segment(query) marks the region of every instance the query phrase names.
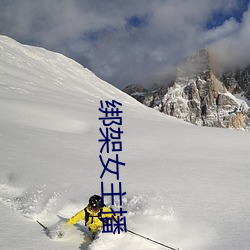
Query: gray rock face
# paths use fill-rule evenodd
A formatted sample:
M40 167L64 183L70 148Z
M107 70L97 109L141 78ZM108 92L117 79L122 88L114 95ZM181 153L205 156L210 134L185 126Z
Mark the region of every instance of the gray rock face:
M156 87L148 91L144 90L135 92L130 94L144 104L168 115L176 117L191 123L204 126L243 129L249 129L250 125L250 111L249 107L245 101L237 98L233 94L240 93L246 98L250 96L249 84L250 67L244 70L232 71L215 75L210 66L209 54L207 50L201 50L196 54L188 58L177 70L177 76L173 84L169 87L166 86Z
M126 93L132 96L137 100L138 100L138 101L143 103L144 99L145 99L144 96L148 90L144 89L143 85L139 84L132 84L128 86L124 89L122 90Z
M247 67L243 69L229 70L226 72L217 75L218 79L224 83L229 92L235 94L240 93L249 100L250 100L250 66Z

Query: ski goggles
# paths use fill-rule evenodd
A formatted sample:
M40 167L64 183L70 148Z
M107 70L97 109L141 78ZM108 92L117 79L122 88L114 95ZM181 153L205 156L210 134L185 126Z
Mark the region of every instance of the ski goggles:
M91 211L96 212L97 212L101 209L96 206L90 206Z

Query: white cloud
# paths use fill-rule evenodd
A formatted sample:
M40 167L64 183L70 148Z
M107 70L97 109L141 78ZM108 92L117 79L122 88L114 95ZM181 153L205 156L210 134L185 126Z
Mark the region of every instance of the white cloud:
M22 42L30 42L65 54L76 59L89 68L101 77L120 87L133 82L140 82L147 85L152 83L156 76L162 78L166 68L171 67L187 56L206 45L212 44L220 50L223 44L230 47L238 40L230 34L237 34L242 41L249 37L249 26L245 25L248 19L246 14L244 18L244 23L240 24L232 18L224 22L221 26L208 31L204 28L216 11L220 11L229 15L239 2L235 0L199 0L184 0L180 1L172 0L132 0L128 1L118 0L114 1L110 0L74 0L70 1L60 0L32 1L33 0L13 1L2 0L0 4L0 33L8 35ZM138 17L145 24L137 27L128 22L132 17ZM246 43L243 47L247 47Z
M203 34L201 35L200 39L200 43L203 44L210 44L215 41L217 41L224 38L232 35L233 34L237 33L240 27L240 25L234 18L230 18L230 19L225 21L222 25L215 28L209 30L205 30Z
M216 40L215 42L211 44L210 49L216 57L216 59L219 63L229 67L233 66L247 66L250 62L250 58L249 54L250 48L250 9L245 12L241 23L239 23L237 28L231 33L221 39Z

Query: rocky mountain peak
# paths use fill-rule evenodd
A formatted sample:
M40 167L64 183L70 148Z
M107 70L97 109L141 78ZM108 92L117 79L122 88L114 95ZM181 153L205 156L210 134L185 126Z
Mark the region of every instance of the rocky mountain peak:
M206 49L202 49L190 57L189 57L178 67L177 72L177 77L193 77L197 75L201 75L206 73L206 72L210 70L210 66L209 53Z
M233 72L229 72L221 74L215 74L212 69L209 50L203 49L189 57L178 67L176 79L171 86L167 86L155 87L147 91L131 92L130 94L139 101L148 106L156 109L168 115L171 115L197 125L216 127L243 129L250 129L250 111L249 107L245 101L237 98L232 94L236 93L249 93L244 88L249 86L250 75L248 71L244 70L239 73Z

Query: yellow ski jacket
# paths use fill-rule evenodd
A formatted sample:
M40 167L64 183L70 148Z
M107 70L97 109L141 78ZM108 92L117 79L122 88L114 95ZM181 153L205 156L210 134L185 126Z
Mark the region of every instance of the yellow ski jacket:
M88 206L85 208L89 214L89 217L87 221L85 221L86 224L91 232L94 233L101 229L103 224L102 220L99 218L98 217L100 211L96 212L91 211ZM69 224L73 225L82 220L85 220L86 218L85 216L86 214L84 209L83 209L69 219L67 222L67 224ZM113 215L115 219L117 219L117 215L116 217L112 212L111 209L105 206L102 208L102 212L111 212L107 214L101 214L101 218L111 218Z

